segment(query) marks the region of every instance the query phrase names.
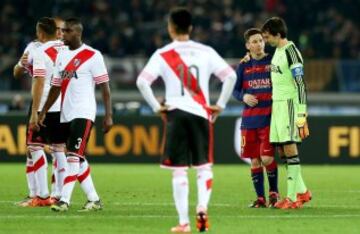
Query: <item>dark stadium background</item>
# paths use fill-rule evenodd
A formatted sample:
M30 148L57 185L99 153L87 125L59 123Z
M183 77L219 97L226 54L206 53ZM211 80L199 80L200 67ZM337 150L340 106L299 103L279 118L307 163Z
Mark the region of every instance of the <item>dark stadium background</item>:
M38 18L45 16L59 16L64 18L76 16L81 18L85 27L84 38L85 42L103 52L105 56L110 75L116 124L128 128L131 140L129 150L113 155L106 146L102 160L134 162L157 162L158 155L149 156L149 148L157 145L146 146L146 141L134 134L134 125L143 125L149 141L155 141L147 124L152 121L157 129L161 130L161 123L151 112L135 87L136 77L151 54L158 48L169 42L166 29L166 15L171 7L181 5L190 8L194 15L194 31L192 35L193 39L211 45L235 67L240 58L245 54L243 32L250 27L258 27L269 17L277 15L283 17L288 24L289 32L288 38L296 43L305 59L305 76L308 92L311 137L304 143L303 152L310 158L305 158L306 163L360 163L360 127L359 123L360 109L360 24L358 12L360 8L360 1L350 0L327 1L323 0L294 1L286 0L220 0L169 1L153 0L131 0L127 1L105 0L83 0L75 1L65 0L45 1L5 0L0 2L0 122L2 131L0 139L0 160L23 160L20 126L26 123L26 114L30 99L31 78L26 77L17 80L12 77L12 68L17 62L27 44L35 38L35 24ZM242 109L241 104L232 99L217 126L219 139L225 139L223 144L216 146L218 151L229 150L229 158L225 163L239 162L233 147L234 124ZM211 81L212 101L216 100L220 85L215 78ZM113 133L112 145L120 147L124 144L123 134ZM163 95L161 81L157 81L155 85L159 98ZM133 145L138 145L141 157L134 157ZM9 144L12 140L17 148L16 152L9 149ZM104 143L103 137L99 133L97 145ZM103 112L103 106L99 103L99 119ZM314 160L313 155L321 155L321 160ZM138 122L126 123L133 118ZM314 150L313 144L320 145ZM95 154L90 150L89 155ZM266 49L271 53L271 48Z

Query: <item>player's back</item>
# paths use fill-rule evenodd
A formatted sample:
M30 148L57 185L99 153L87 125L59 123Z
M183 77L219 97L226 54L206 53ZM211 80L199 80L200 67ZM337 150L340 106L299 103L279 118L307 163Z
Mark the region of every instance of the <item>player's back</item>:
M214 74L221 79L226 77L229 73L233 72L232 68L219 56L215 50L210 47L194 41L190 40L186 41L175 41L156 51L155 55L159 68L158 76L161 76L164 81L166 89L166 104L173 107L207 118L207 114L203 106L209 105L209 80L212 74Z
M44 43L34 50L29 54L29 58L31 59L33 67L33 77L45 77L43 92L41 99L39 111L41 110L48 96L51 86L51 80L53 76L54 65L58 54L61 50L65 50L66 48L61 41L56 40L50 41ZM49 112L60 111L60 96L57 100L49 110Z
M273 100L285 100L295 98L297 94L297 91L293 76L292 75L290 67L290 62L288 58L287 54L292 57L293 57L302 62L302 58L300 53L295 46L293 42L289 41L286 45L280 48L277 48L273 56L271 63L271 77L273 88Z
M33 53L36 49L40 47L43 44L39 41L35 40L27 44L26 49L25 47L24 53L25 55L25 53L29 55ZM32 77L33 73L32 57L29 58L28 56L28 62L26 66L24 67L31 77Z

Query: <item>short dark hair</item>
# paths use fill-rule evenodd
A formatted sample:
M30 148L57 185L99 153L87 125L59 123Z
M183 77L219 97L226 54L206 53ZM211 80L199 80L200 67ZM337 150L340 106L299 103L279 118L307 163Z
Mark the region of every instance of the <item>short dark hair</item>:
M170 11L169 20L173 25L176 33L181 34L188 34L189 32L189 30L192 25L192 16L190 12L190 11L183 7L178 7L176 8L175 8Z
M75 17L71 17L73 18L68 18L65 20L65 24L67 25L74 26L74 25L78 26L78 30L81 32L83 31L83 27L82 23L80 19Z
M272 17L266 21L262 27L262 32L267 32L274 36L275 36L278 34L280 34L281 38L286 38L287 34L287 27L285 22L282 18L278 17Z
M56 34L56 23L54 19L49 17L43 17L38 20L37 25L43 32L50 36L52 36Z
M244 34L244 38L245 42L249 42L247 41L251 38L250 37L256 34L260 34L261 36L262 32L260 29L256 28L251 28L247 30L246 30Z

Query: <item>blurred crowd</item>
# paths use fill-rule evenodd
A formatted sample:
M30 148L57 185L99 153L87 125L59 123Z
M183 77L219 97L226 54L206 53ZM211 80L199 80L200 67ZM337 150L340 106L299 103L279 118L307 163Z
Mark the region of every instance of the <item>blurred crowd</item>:
M124 1L112 0L1 0L0 8L0 79L6 82L0 82L0 90L8 90L29 89L30 81L24 79L16 81L12 80L12 68L28 43L35 38L35 23L42 16L59 16L63 18L76 16L82 19L85 27L84 36L85 42L98 49L111 58L121 59L128 58L147 58L158 48L169 42L166 25L167 14L172 7L179 6L186 6L193 12L194 20L194 30L192 34L193 39L210 45L226 58L240 58L245 52L243 34L245 30L251 27L260 27L268 17L277 15L283 17L288 24L289 32L288 38L294 41L298 46L305 58L328 59L360 59L360 22L358 14L360 7L360 0L310 0L302 1L280 0L153 0L128 0ZM126 87L127 79L132 88L139 67L132 65L133 73L124 72L124 67L118 65L111 68L112 73L117 72L121 74L118 78L112 75L122 87Z
M2 0L0 4L0 34L0 57L4 54L19 56L27 42L34 38L34 24L39 17L46 15L60 16L62 17L77 16L81 18L85 25L85 37L90 44L104 53L113 57L138 56L148 56L158 47L163 45L169 40L166 31L166 15L170 8L179 5L187 6L191 9L194 15L195 26L193 35L194 39L208 44L216 48L223 57L239 57L243 52L243 31L250 27L260 26L266 18L275 15L283 16L289 25L289 38L296 42L306 57L315 58L360 58L360 30L358 12L360 8L360 1L354 0L312 0L302 1L280 0L194 0L185 1L179 0L129 0L125 1L109 0L56 0L52 1L28 0Z

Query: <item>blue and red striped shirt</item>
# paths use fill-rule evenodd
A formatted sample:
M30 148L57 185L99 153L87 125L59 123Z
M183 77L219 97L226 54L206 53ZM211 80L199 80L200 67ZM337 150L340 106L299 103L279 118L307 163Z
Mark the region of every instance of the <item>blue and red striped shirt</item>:
M236 70L237 76L237 80L234 88L233 95L237 100L242 101L244 94L251 94L255 96L258 100L258 104L254 107L250 107L246 103L242 115L242 120L241 129L246 129L261 128L270 125L271 112L272 98L272 90L270 72L270 67L272 56L267 54L265 57L259 60L252 59L244 64L239 64Z

